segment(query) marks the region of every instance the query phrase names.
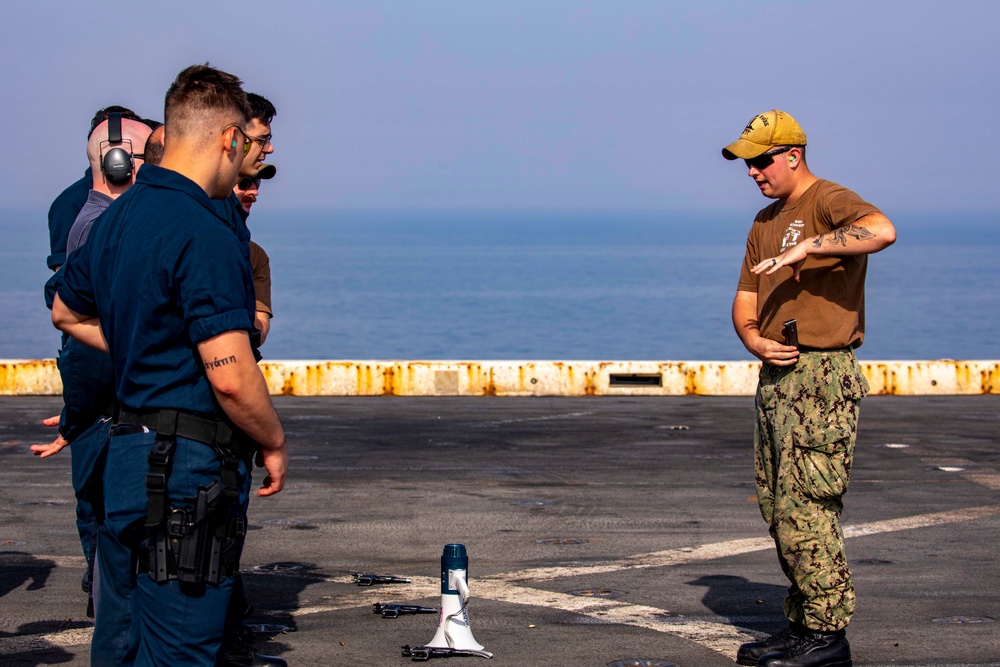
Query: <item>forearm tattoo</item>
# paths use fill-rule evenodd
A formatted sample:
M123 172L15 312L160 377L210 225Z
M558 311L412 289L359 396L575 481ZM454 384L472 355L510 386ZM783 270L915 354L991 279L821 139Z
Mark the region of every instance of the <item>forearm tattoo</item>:
M823 245L824 241L833 246L846 246L848 235L858 241L873 239L876 235L864 227L852 224L845 227L836 229L830 232L817 236L813 242L814 247L819 248Z
M206 370L210 370L231 364L237 363L237 357L234 355L230 355L229 357L221 359L217 357L210 361L205 361L204 363Z

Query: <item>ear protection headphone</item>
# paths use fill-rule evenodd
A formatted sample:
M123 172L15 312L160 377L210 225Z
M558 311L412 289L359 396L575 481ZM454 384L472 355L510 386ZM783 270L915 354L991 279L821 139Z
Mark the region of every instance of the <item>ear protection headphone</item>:
M105 153L101 162L101 170L107 180L111 183L117 185L122 185L130 182L134 168L131 140L124 140L128 145L129 151L119 146L112 148ZM121 128L121 113L117 112L108 113L108 138L107 142L109 146L123 143Z

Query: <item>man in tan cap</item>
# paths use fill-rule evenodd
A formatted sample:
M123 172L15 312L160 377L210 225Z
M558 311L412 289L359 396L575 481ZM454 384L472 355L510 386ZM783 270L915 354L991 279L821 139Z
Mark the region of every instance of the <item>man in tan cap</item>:
M265 250L254 241L249 241L250 260L253 274L256 306L255 324L260 333L260 344L263 345L269 332L270 321L273 317L271 302L271 275L269 257ZM255 176L243 176L233 189L244 213L248 215L259 194L259 190L262 180L269 180L275 176L276 168L271 162L262 165Z
M791 583L783 609L791 625L776 635L740 646L738 663L765 667L849 667L852 663L845 629L854 611L855 593L845 554L839 520L852 462L860 400L869 390L854 353L864 339L864 285L868 256L895 242L894 225L876 208L848 189L812 175L806 162L806 135L794 118L783 111L773 110L751 118L739 139L721 150L726 160L744 159L749 174L765 197L776 200L757 214L748 236L745 256L733 308L733 324L744 346L762 362L756 398L755 469L759 507L777 547L781 567Z

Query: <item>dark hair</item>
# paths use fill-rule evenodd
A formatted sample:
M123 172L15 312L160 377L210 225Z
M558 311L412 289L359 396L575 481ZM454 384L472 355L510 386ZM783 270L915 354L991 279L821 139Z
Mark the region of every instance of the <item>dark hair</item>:
M144 162L147 164L158 165L161 163L164 153L164 145L161 140L154 140L155 133L151 133L145 142L144 151Z
M257 119L264 125L270 125L276 113L276 109L271 102L262 96L254 93L248 93L247 97L250 107L250 120Z
M203 65L193 65L181 71L167 91L165 103L165 122L170 126L194 124L200 121L206 112L227 113L235 117L233 120L243 125L250 120L250 110L246 95L242 89L242 82L236 76L211 67L207 63ZM179 132L185 131L178 127Z
M122 119L134 120L139 121L144 121L140 117L131 110L125 107L116 105L112 105L105 108L100 109L96 111L91 122L88 134L88 140L98 125L107 120L109 114L117 112L121 114Z
M163 123L152 119L148 119L144 118L145 119L138 119L152 130L156 130L159 127L163 125Z

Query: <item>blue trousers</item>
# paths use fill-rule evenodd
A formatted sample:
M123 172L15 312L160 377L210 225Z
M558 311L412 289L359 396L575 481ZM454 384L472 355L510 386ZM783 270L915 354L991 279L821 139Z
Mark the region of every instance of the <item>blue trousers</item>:
M155 431L112 436L110 441L104 477L105 523L98 532L97 565L95 577L95 627L91 650L93 665L127 665L148 666L169 665L212 666L216 664L222 643L228 605L233 586L232 576L218 585L184 583L174 580L158 584L145 572L136 573L136 563L146 539L143 523L149 506L145 485L149 454L155 438ZM167 483L168 497L172 507L190 506L200 486L207 486L220 479L220 464L214 451L208 445L177 437L170 474ZM245 517L249 497L250 475L245 461L240 467L238 478L240 499L233 511Z
M70 446L71 459L72 481L77 500L76 513L76 524L83 552L89 562L92 558L97 539L97 519L101 511L101 474L107 450L111 420L103 417L74 439Z

